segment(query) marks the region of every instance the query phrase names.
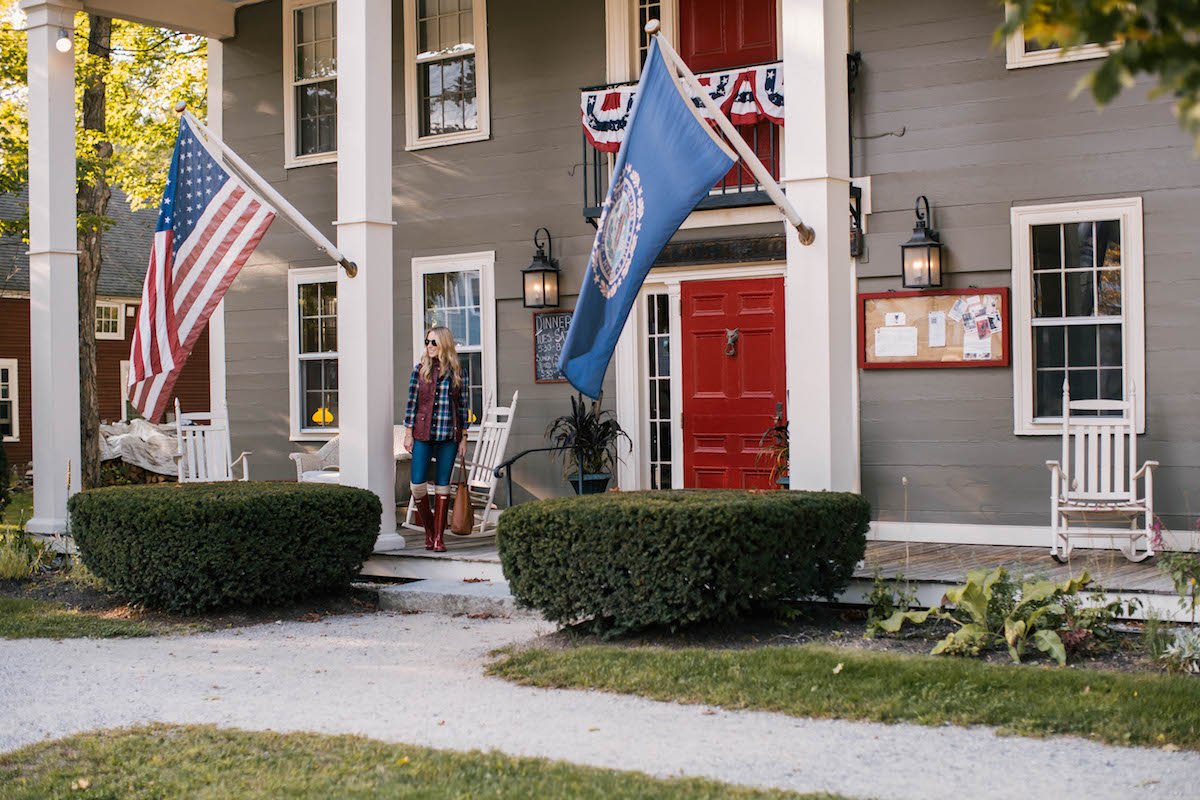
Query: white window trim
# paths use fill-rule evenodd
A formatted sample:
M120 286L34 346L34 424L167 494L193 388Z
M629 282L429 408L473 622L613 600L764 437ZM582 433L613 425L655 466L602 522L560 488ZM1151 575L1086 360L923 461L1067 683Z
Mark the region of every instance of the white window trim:
M97 330L95 336L97 340L124 340L125 336L125 321L124 304L113 302L107 302L97 301L96 306L97 310L101 308L111 308L116 309L117 315L117 333L103 333Z
M1078 222L1117 218L1121 221L1123 348L1126 385L1132 380L1136 395L1135 412L1138 433L1144 433L1147 398L1145 372L1144 245L1143 232L1143 205L1140 196L1068 203L1022 206L1011 208L1012 264L1012 328L1014 412L1014 435L1062 435L1061 419L1053 418L1035 422L1033 417L1032 298L1031 229L1033 225Z
M476 252L450 255L412 258L412 289L411 293L412 311L412 364L416 363L422 357L424 333L424 309L423 282L425 274L474 270L480 271L481 334L484 406L485 410L497 402L496 330L496 314L494 277L495 251ZM411 365L401 373L406 379L411 371ZM406 401L408 382L404 379L403 384Z
M8 368L10 376L10 400L12 404L12 435L3 437L3 442L20 442L20 429L19 372L18 362L16 359L0 358L0 367Z
M296 156L297 122L295 115L295 92L294 67L295 52L294 31L294 10L306 7L324 4L330 0L286 0L283 4L283 72L284 94L283 110L285 145L285 168L294 168L318 164L337 163L337 150L304 156Z
M404 0L404 81L406 135L405 149L409 151L490 139L490 89L488 61L486 0L474 0L472 14L475 36L477 120L478 129L423 137L419 135L417 76L417 48L416 0Z
M1055 48L1029 53L1025 53L1025 40L1023 26L1006 40L1006 69L1015 69L1048 65L1074 61L1087 60L1106 57L1117 45L1088 44L1068 49ZM1006 4L1006 16L1013 11L1011 4Z
M298 297L299 287L303 284L331 282L336 283L338 279L338 266L291 269L288 272L288 332L289 354L289 413L291 441L328 441L340 433L337 427L324 427L320 429L306 429L302 424L302 415L299 391L300 384L299 359L299 312ZM325 355L331 358L338 358L338 352Z

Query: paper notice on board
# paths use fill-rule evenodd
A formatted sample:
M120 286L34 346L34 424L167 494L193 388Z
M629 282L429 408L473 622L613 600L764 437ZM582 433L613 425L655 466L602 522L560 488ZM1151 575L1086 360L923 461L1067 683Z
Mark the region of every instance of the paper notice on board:
M979 337L975 328L969 328L964 331L963 344L963 361L992 360L991 335Z
M958 297L948 313L948 317L949 319L957 322L962 320L964 311L966 310L966 303L962 297Z
M918 329L914 327L885 327L875 329L875 344L874 353L876 357L912 357L917 355L918 349Z
M993 299L989 297L985 303L985 312L989 327L989 333L1000 333L1002 330L1002 316Z
M904 326L906 323L906 316L904 312L887 312L884 316L886 327L891 327Z
M946 344L946 323L947 315L945 311L930 311L928 314L928 341L930 347L944 347Z

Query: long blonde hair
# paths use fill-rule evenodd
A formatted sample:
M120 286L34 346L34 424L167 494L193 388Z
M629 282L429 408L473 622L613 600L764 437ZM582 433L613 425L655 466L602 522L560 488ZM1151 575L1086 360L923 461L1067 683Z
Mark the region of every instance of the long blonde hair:
M453 335L447 327L438 326L430 329L426 332L422 345L423 352L420 362L420 378L426 381L431 379L433 363L424 344L432 333L438 344L439 375L452 374L452 386L456 390L462 386L462 369L459 360Z

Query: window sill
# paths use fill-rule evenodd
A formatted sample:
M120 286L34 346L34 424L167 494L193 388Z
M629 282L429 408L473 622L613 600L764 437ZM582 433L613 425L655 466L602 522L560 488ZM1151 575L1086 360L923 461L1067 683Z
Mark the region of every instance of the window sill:
M1066 51L1059 48L1031 53L1012 53L1006 61L1006 69L1016 69L1103 58L1111 52L1109 47L1098 45L1086 45Z
M334 438L339 435L339 430L328 428L320 431L305 431L303 430L298 433L293 433L290 437L290 441L305 442L326 442Z
M405 144L405 150L410 151L486 140L490 138L490 131L484 127L478 130L458 132L449 134L419 138Z
M285 160L285 169L290 169L322 164L336 163L338 159L337 151L330 151L332 152L300 157L289 158Z
M1014 436L1052 436L1061 437L1063 429L1061 419L1056 421L1024 423L1015 427ZM1138 422L1137 429L1138 435L1144 435L1145 427L1143 422Z
M102 340L123 341L125 337L123 334L115 333L101 333L97 332L95 335L96 340Z

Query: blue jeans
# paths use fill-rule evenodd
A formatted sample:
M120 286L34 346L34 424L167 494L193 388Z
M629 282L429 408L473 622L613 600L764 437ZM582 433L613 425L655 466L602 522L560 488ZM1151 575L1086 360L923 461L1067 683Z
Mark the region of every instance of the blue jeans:
M449 486L458 448L457 443L452 440L441 441L414 441L412 450L411 473L410 481L414 484L428 483L431 469L431 460L437 462L433 477L435 486Z

